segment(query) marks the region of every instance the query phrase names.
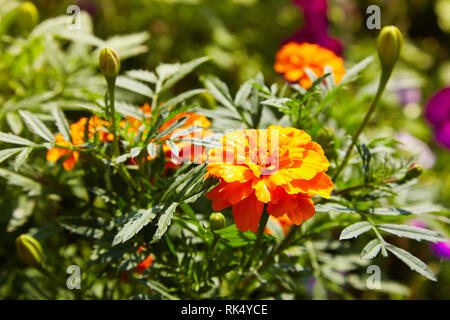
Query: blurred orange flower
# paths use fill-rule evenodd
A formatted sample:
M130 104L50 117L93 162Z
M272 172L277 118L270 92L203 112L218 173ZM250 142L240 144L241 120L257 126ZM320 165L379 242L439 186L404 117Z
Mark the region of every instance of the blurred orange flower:
M145 270L149 268L152 264L154 259L154 256L151 254L136 266L136 270L139 274L143 274ZM137 251L138 252L142 252L146 250L147 249L143 246L140 246Z
M333 183L325 173L328 169L329 163L320 145L312 141L310 136L303 131L293 128L284 128L277 126L271 126L266 130L239 130L225 135L221 140L222 146L210 150L206 177L214 176L220 179L220 184L206 195L213 201L212 208L216 211L220 211L227 207L232 206L235 223L239 230L257 232L258 224L265 204L267 204L267 212L276 218L281 217L286 214L291 223L298 225L315 214L315 208L311 197L318 195L328 199L334 187Z
M315 44L306 43L289 42L280 49L276 55L276 63L273 65L276 72L283 74L286 79L291 82L296 82L304 88L306 89L310 88L313 83L305 72L305 68L309 68L319 77L324 76L324 67L329 66L332 68L336 83L339 83L345 74L345 70L343 60L332 51Z
M97 116L94 116L89 119L88 129L86 127L88 120L84 117L78 121L70 125L71 142L64 139L63 135L60 133L55 136L55 144L64 147L70 147L84 144L85 131L88 130L88 138L92 138L96 133L99 140L104 142L113 140L113 135L105 129L110 124L106 121L101 119ZM54 147L49 150L46 157L47 161L55 162L64 156L69 155L63 162L64 169L68 171L72 170L79 158L79 152L63 148Z
M181 127L174 130L171 134L161 138L162 139L168 139L170 136L177 136L176 140L191 138L201 138L211 135L213 132L207 128L212 124L205 116L189 112L183 112L178 114L170 120L162 125L159 131L161 132L167 129L175 122L187 116L186 122ZM166 168L176 168L184 161L189 161L197 163L200 163L204 161L204 147L193 144L187 141L174 142L180 152L176 153L165 142L162 146L166 161ZM130 116L120 122L120 128L128 128L128 133L133 135L137 133L139 128L143 122ZM177 134L193 126L200 127L204 130L199 130L178 136ZM140 108L148 118L151 113L151 106L147 103ZM146 159L151 160L153 159L150 155Z

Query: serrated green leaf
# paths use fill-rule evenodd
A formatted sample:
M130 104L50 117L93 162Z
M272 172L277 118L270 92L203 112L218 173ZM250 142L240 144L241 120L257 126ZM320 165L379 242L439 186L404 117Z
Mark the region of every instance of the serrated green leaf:
M425 240L433 242L438 242L447 241L447 239L438 233L434 231L428 229L411 226L407 225L385 224L381 224L376 227L386 232L396 235L400 237L404 237L414 239L419 241L421 240Z
M8 149L0 150L0 163L1 163L21 151L25 150L25 148L12 148Z
M21 110L19 110L19 113L25 121L30 127L31 131L32 131L37 134L41 137L49 142L53 142L54 140L53 134L51 132L40 119L39 119L34 115L27 111Z
M175 97L170 99L160 106L160 110L164 110L170 107L173 107L186 100L187 99L192 97L206 92L206 90L204 89L196 89L188 91L187 91L180 94Z
M88 237L96 239L100 239L104 236L104 231L98 228L93 226L93 224L98 224L98 220L94 218L88 218L90 219L85 218L69 217L64 217L56 222L65 229L76 234L82 235Z
M124 76L118 76L116 80L116 86L127 90L141 95L147 97L151 98L153 97L153 93L152 89L140 81L134 80Z
M378 239L373 239L365 246L361 253L361 259L371 260L372 259L376 257L380 251L381 247L381 244Z
M159 212L161 208L158 205L157 207L153 207L149 209L140 209L133 213L131 218L117 234L114 238L112 245L114 246L125 242L131 238L137 233L145 226L152 221L155 216L157 212Z
M216 77L214 76L203 77L203 82L209 93L222 105L230 110L234 113L236 113L236 110L231 98L227 85Z
M147 70L139 69L141 70L132 70L128 71L125 73L128 77L141 81L149 82L150 83L155 83L157 82L157 78L155 74L156 73L151 72Z
M361 234L366 232L371 229L372 229L373 225L369 222L365 221L363 222L359 222L352 225L351 225L343 230L341 234L339 239L342 240L348 239L355 238Z
M30 148L25 148L20 152L16 158L14 165L14 170L17 172L28 157L31 152L34 149Z
M401 260L413 270L417 272L427 278L433 281L437 281L436 277L429 267L423 262L419 259L405 250L397 247L391 244L386 244L386 249L393 253L395 256Z
M69 124L64 114L59 108L56 107L52 109L52 114L55 120L58 129L66 141L72 142L72 138L71 136Z
M152 243L159 241L166 231L171 223L173 216L174 213L178 204L178 203L174 202L176 203L172 203L160 217L157 226L158 226L156 231L151 242Z
M209 60L211 59L208 57L202 57L200 58L199 58L183 64L179 66L178 70L169 77L168 78L164 83L161 88L161 92L170 88L175 84L200 65Z
M0 132L0 141L13 144L30 146L36 145L33 142L15 135Z

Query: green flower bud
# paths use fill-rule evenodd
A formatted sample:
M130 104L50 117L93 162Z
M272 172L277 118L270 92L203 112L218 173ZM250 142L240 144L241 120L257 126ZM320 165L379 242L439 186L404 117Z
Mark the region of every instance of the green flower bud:
M114 80L117 76L120 70L120 60L117 53L112 49L110 48L105 48L101 50L99 57L99 64L101 71L106 79L107 81L112 80Z
M419 165L416 163L414 163L410 165L407 172L402 180L409 181L418 177L423 173L423 168Z
M210 226L211 230L216 230L221 229L226 227L226 219L222 213L220 212L215 212L210 215Z
M39 13L37 9L33 3L29 2L23 2L19 7L18 11L17 22L21 30L25 30L26 31L30 30L36 26L38 24L39 20Z
M25 263L32 266L36 266L40 265L43 256L43 252L42 248L40 244L36 239L31 236L26 234L23 234L16 238L16 243L17 253L20 259Z
M403 43L403 37L400 31L397 27L393 26L386 26L381 30L377 40L377 49L379 58L384 69L392 70L400 55L401 50Z

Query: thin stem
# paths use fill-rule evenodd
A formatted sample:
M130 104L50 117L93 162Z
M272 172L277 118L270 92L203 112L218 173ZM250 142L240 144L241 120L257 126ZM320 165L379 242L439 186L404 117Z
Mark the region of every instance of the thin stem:
M113 156L116 157L119 155L119 148L117 134L116 130L115 111L115 79L107 82L108 83L109 97L109 108L111 120L111 127L113 135Z
M257 237L252 251L246 264L244 268L244 270L248 270L250 267L252 263L254 257L256 253L259 249L264 232L269 218L269 214L266 209L266 204L261 215L258 228Z
M392 70L383 69L382 72L377 92L375 97L369 109L354 135L351 144L347 150L343 162L339 166L331 180L335 182L339 177L349 160L353 149L356 144L359 137L361 133L369 121L382 95L388 81L390 77Z

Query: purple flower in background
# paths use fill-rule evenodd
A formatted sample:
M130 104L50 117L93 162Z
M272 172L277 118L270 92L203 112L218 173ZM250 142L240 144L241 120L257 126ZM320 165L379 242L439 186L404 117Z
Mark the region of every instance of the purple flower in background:
M294 0L294 2L303 9L305 24L304 28L285 41L288 42L293 41L301 43L304 42L313 43L329 49L340 55L342 54L342 45L338 40L329 36L328 31L328 27L327 10L328 6L326 0Z
M98 6L95 2L96 1L88 0L79 0L77 4L80 8L82 10L86 11L93 17L97 16Z
M440 242L433 244L432 245L432 249L435 254L440 257L446 259L450 259L450 240L445 242Z
M430 123L434 126L435 132L435 137L437 141L446 147L450 149L450 88L444 88L434 95L430 100L427 105L426 110L426 117Z
M432 252L437 256L441 258L448 259L450 259L450 240L445 242L431 243L430 245ZM425 228L427 227L426 223L423 220L417 218L409 220L408 224L419 228Z
M420 103L422 96L422 94L419 88L416 88L412 87L410 88L406 88L397 90L400 97L401 103L404 106L411 104L413 104Z

